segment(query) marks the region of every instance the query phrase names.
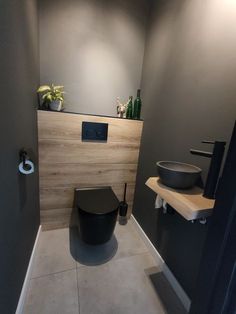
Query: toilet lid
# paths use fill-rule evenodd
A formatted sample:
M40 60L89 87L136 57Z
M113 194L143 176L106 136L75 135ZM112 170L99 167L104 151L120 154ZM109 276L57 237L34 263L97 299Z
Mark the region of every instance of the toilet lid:
M76 196L76 202L77 208L79 208L86 212L90 213L99 214L106 214L118 209L119 205L119 201L116 196L111 187L99 187L97 188L87 188L77 189L75 190Z

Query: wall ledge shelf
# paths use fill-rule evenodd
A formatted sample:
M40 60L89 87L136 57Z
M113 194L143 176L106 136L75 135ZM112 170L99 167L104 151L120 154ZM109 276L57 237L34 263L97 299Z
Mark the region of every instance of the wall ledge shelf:
M202 194L203 190L196 186L191 189L185 190L177 190L170 188L166 186L161 183L159 177L151 177L146 181L146 185L163 199L181 215L187 220L194 220L198 219L205 218L211 215L214 207L215 200L205 198Z
M117 116L107 115L98 114L86 113L75 112L63 110L61 111L57 111L42 109L36 109L39 111L50 113L69 114L85 116L92 116L96 117L109 118L122 120L126 121L143 122L143 119L137 119L121 118Z

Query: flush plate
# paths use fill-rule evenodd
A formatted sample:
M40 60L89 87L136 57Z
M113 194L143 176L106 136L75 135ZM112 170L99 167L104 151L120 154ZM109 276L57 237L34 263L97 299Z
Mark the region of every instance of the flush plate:
M82 141L94 141L105 142L107 141L108 131L108 123L101 123L89 122L83 121L82 124Z

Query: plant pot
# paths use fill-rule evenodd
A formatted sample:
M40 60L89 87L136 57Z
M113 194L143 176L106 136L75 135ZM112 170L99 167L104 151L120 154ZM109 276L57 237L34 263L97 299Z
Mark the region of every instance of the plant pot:
M61 111L62 109L62 101L60 100L55 100L53 101L49 104L50 110L55 111Z

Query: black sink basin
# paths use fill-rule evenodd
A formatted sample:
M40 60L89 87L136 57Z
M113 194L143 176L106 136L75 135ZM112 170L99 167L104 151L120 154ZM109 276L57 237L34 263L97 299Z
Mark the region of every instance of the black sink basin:
M163 184L172 188L179 189L188 189L194 186L199 178L202 171L201 169L193 165L179 162L171 161L160 161L158 162L157 163L157 168L160 180Z

